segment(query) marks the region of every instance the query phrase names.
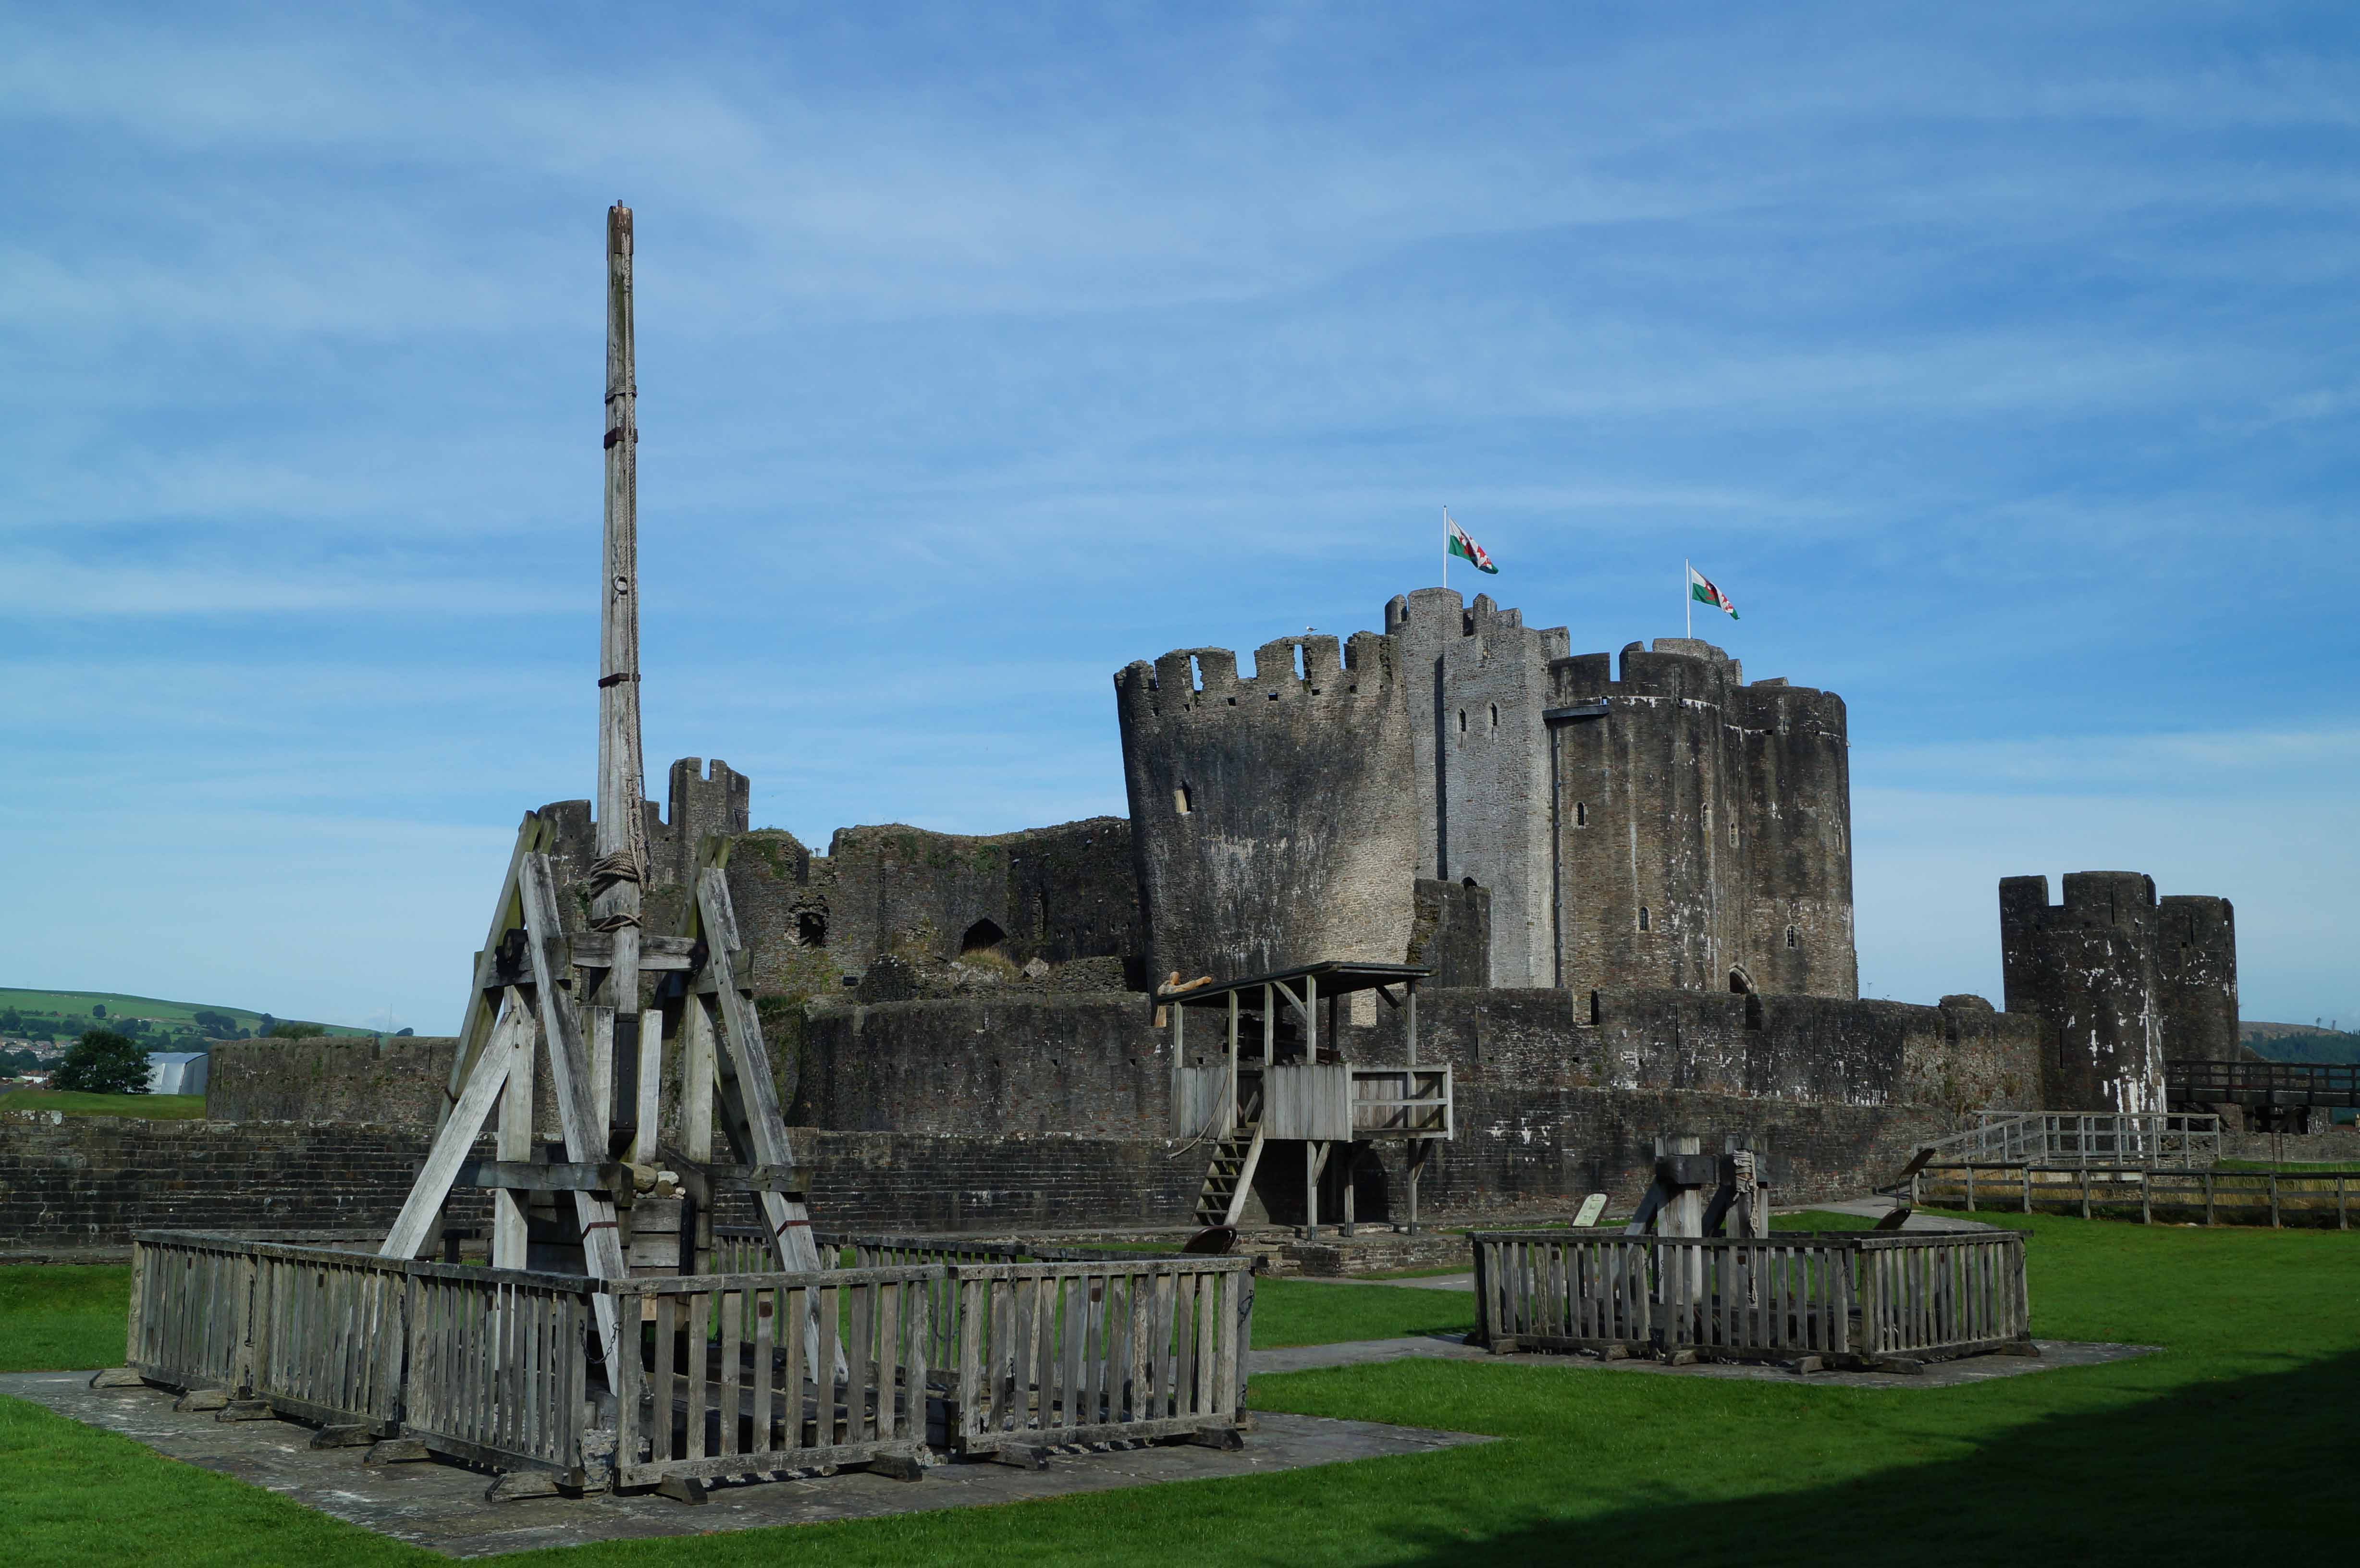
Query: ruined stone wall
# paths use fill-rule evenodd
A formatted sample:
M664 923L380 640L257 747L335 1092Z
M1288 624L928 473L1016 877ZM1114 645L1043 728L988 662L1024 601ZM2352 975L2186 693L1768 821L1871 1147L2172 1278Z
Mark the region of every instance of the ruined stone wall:
M1424 989L1420 1003L1421 1062L1448 1061L1466 1085L1615 1088L1644 1092L1675 1090L1869 1107L1916 1105L1965 1125L1975 1111L2038 1108L2044 1029L2035 1018L1998 1013L1980 996L1950 996L1935 1007L1894 1002L1710 993L1674 988L1604 988L1593 997L1542 987L1524 990ZM1400 1015L1385 1011L1373 1028L1349 1032L1345 1051L1354 1061L1397 1062L1406 1049Z
M1564 1212L1591 1192L1604 1192L1617 1211L1636 1206L1651 1179L1654 1138L1696 1135L1708 1151L1719 1152L1730 1137L1765 1154L1775 1203L1782 1205L1862 1196L1874 1184L1891 1181L1920 1142L1952 1129L1949 1116L1933 1107L1814 1105L1688 1091L1568 1087L1509 1089L1487 1083L1460 1091L1458 1140L1438 1149L1420 1183L1420 1214L1476 1221L1521 1214ZM1278 1178L1256 1185L1273 1218L1281 1223L1300 1210L1299 1182ZM1396 1214L1405 1182L1397 1151L1381 1149L1374 1157ZM1361 1216L1378 1218L1365 1180L1360 1189ZM1323 1195L1323 1216L1338 1214L1336 1196Z
M425 1127L342 1123L237 1124L0 1113L0 1251L120 1246L141 1228L386 1229L392 1223L423 1160L431 1134ZM947 1138L790 1128L790 1141L811 1175L811 1206L824 1230L985 1230L1185 1223L1202 1174L1201 1163L1165 1158L1171 1146L1159 1140L1065 1137ZM455 1223L486 1224L489 1205L473 1193L454 1203Z
M1181 650L1128 667L1115 677L1135 861L1145 916L1150 975L1251 975L1327 958L1401 962L1410 937L1417 835L1407 713L1389 638L1355 633L1340 663L1335 637L1278 639L1257 650L1253 673L1242 674L1227 649Z
M1020 966L1037 958L1051 964L1106 956L1136 964L1142 950L1130 822L1103 817L1051 827L984 836L955 835L898 825L848 828L835 833L826 858L812 862L810 897L827 909L827 942L846 972L857 975L882 953L940 961L987 950Z
M2064 876L2062 903L2049 905L2046 876L2003 878L1998 887L2006 1010L2043 1018L2055 1031L2044 1071L2044 1104L2057 1109L2129 1112L2165 1109L2162 1036L2156 970L2159 909L2152 878L2135 873L2081 872Z
M1605 711L1565 719L1554 726L1563 983L1579 991L1608 985L1663 985L1850 998L1858 995L1852 920L1848 752L1841 699L1777 681L1744 685L1740 663L1702 641L1658 638L1652 651L1635 643L1622 650L1619 681L1606 655L1574 656L1552 666L1551 708Z
M230 1123L0 1113L0 1248L122 1245L133 1230L152 1227L322 1229L390 1225L420 1165L431 1133L422 1127L311 1122ZM464 1200L459 1217L471 1215Z
M2167 1060L2238 1061L2241 1055L2234 910L2229 899L2212 897L2177 895L2162 897L2158 904L2156 967L2162 1053Z
M1421 877L1415 884L1413 931L1407 962L1432 971L1428 985L1437 987L1483 986L1491 983L1491 893L1485 887Z
M922 1001L814 1009L806 1027L804 1062L792 1117L835 1129L955 1137L1066 1133L1091 1137L1162 1138L1169 1128L1169 1033L1152 1028L1152 1008L1137 995L1022 996L956 1002Z
M352 1121L432 1126L444 1096L457 1042L452 1037L394 1037L377 1040L354 1037L321 1037L306 1040L269 1039L214 1043L206 1096L207 1117L220 1121Z

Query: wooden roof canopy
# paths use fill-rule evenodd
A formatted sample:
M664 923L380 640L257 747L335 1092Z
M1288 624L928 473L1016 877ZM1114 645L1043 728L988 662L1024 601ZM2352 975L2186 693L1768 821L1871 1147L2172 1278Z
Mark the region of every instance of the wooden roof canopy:
M1327 997L1369 989L1379 989L1404 983L1412 985L1433 975L1430 968L1412 965L1344 961L1327 961L1232 980L1202 984L1186 990L1166 988L1155 997L1159 1003L1192 1007L1224 1005L1229 995L1274 984L1283 985L1307 977L1317 977L1320 996Z

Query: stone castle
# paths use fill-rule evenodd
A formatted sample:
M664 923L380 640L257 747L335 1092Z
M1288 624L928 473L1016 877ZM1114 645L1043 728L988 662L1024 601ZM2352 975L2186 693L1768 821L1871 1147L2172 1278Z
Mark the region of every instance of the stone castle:
M1105 1223L1184 1220L1204 1159L1172 1142L1172 1045L1147 993L1171 976L1234 978L1333 958L1426 965L1421 1047L1455 1072L1460 1131L1420 1188L1436 1214L1543 1212L1597 1190L1634 1201L1658 1134L1744 1138L1791 1199L1860 1191L1983 1109L2162 1109L2165 1058L2237 1056L2233 911L2223 899L2160 898L2144 876L2075 873L2053 908L2039 877L2001 884L2005 1009L1967 995L1920 1006L1857 996L1846 708L1837 694L1744 675L1721 648L1686 638L1577 656L1565 628L1534 629L1488 598L1421 589L1385 606L1382 632L1280 638L1256 650L1250 671L1228 649L1182 648L1114 674L1129 815L978 837L891 825L840 829L819 855L782 830L751 828L749 781L720 761L674 763L665 808L646 804L650 929L667 929L702 841L719 835L788 1116L825 1154L814 1199L877 1224L946 1228L1072 1223L1077 1203ZM300 1118L432 1115L449 1046L429 1040L365 1053L303 1041L224 1049L213 1116ZM1351 1060L1392 1060L1401 1022L1362 992L1339 1025ZM1390 1156L1374 1147L1334 1166L1369 1220L1385 1215ZM577 881L595 855L588 802L552 804L560 867ZM1299 1181L1262 1194L1273 1220L1300 1207ZM968 1172L946 1188L912 1164Z

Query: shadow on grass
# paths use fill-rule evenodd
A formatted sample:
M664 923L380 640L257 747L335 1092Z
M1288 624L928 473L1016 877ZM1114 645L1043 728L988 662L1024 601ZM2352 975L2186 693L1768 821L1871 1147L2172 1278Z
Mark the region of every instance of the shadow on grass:
M1406 1541L1419 1563L2251 1563L2265 1545L2347 1551L2360 1524L2353 1411L2360 1409L2360 1352L2277 1373L2212 1380L2106 1411L2065 1413L2001 1431L1957 1460L1891 1468L1843 1482L1723 1501L1644 1504L1469 1540L1419 1530ZM1714 1464L1710 1447L1666 1446L1666 1469L1693 1473ZM1894 1399L1929 1397L1896 1390Z

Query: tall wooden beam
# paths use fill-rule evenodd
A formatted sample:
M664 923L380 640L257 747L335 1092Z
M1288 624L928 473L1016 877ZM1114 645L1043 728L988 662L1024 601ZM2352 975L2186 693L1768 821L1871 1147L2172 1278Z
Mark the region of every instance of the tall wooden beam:
M645 788L640 724L636 530L636 383L632 289L633 233L631 211L617 202L607 213L607 339L605 435L604 570L601 598L599 768L590 929L613 934L612 961L591 1018L597 1082L593 1102L612 1107L613 1125L620 1128L655 1120L656 1107L637 1105L640 1081L639 952L643 883L648 867L641 805Z

